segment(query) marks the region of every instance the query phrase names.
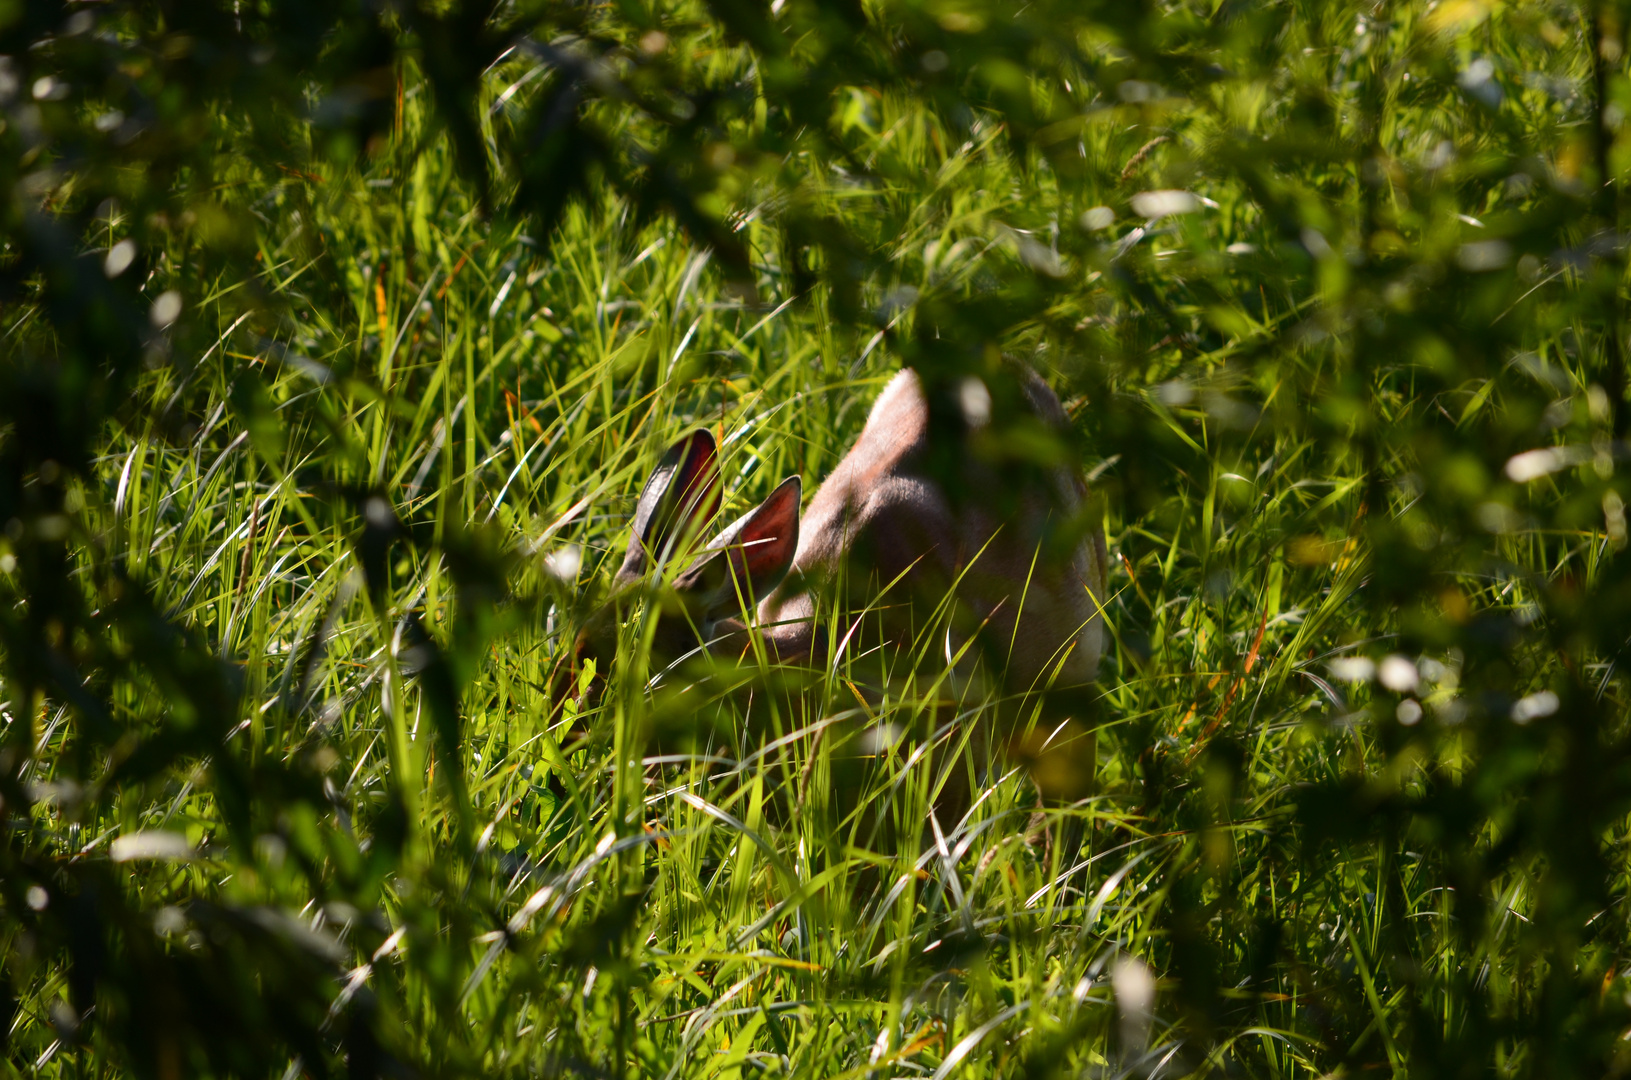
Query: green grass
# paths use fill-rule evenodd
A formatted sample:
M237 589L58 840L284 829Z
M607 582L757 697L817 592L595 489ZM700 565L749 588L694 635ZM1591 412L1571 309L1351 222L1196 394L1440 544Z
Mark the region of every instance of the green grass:
M752 163L731 174L757 293L750 299L690 233L605 191L570 207L548 241L480 207L407 64L399 137L359 169L277 176L226 168L254 243L250 280L177 260L155 282L185 295L183 354L146 368L70 494L75 566L90 595L123 573L242 680L224 750L121 773L135 737L90 761L72 699L13 702L34 716L32 829L62 865L113 860L107 880L139 912L110 949L192 956L276 1026L280 948L315 965L286 1000L322 1019L321 1053L365 1059L367 1029L403 1067L425 1075L845 1076L1540 1074L1619 1060L1627 997L1625 737L1616 630L1624 530L1591 279L1524 230L1573 196L1568 177L1534 195L1504 179L1536 143L1566 164L1574 113L1515 77L1499 121L1406 84L1411 58L1447 87L1477 26L1446 44L1406 12L1387 30L1392 68L1352 43L1353 8L1299 20L1280 66L1183 97L1106 101L1075 126L1087 179L1012 153L992 116L960 129L905 94L852 91L832 121L855 175L800 173L798 196L839 214L872 253L862 293L874 324L843 316L827 288L796 294L773 225L773 183ZM902 659L882 701L853 669L783 672L758 664L649 691L644 623L630 620L602 707L576 718L550 698L552 671L611 580L640 484L667 444L698 424L721 434L728 521L796 472L812 492L860 430L872 397L904 360L934 367L957 333L1035 363L1061 394L1104 507L1112 563L1094 795L1046 814L1080 851L1027 838L1038 795L1015 760L973 760L999 704L971 689L946 710L943 671ZM19 908L0 931L17 1008L5 1068L45 1076L111 1075L121 1059L54 1016L76 969L37 947ZM1310 150L1298 114L1308 85L1399 170L1391 219L1369 204L1360 160ZM203 725L179 671L108 682L109 709L134 732ZM1479 50L1582 81L1581 35L1552 52L1538 18L1491 21ZM982 777L976 809L928 845L918 840L948 768ZM1556 439L1593 455L1531 484L1501 474L1509 457ZM1218 205L1149 224L1129 211L1133 193L1190 187ZM1464 246L1497 232L1541 269L1477 273ZM280 1042L239 1072L319 1075L308 1050ZM230 1072L157 1035L153 1075ZM497 99L531 63L514 57L485 77L480 114L505 124ZM1422 684L1385 687L1360 667L1404 655ZM1468 166L1448 180L1424 160L1448 137ZM642 761L657 730L691 736L686 750ZM717 75L746 63L704 26ZM1278 171L1248 160L1259 136L1282 140ZM1541 690L1563 699L1550 715L1510 719ZM1145 1034L1136 985L1145 969L1157 979ZM1117 209L1106 231L1077 223L1098 205ZM190 856L152 845L152 832L181 834ZM1300 242L1272 215L1301 205ZM144 642L121 629L112 653L140 654ZM902 736L864 755L869 729Z

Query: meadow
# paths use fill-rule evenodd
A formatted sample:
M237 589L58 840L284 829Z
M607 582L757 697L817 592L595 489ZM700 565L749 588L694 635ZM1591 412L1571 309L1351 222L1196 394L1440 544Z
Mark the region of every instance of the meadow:
M0 5L0 684L0 1067L13 1076L1043 1077L1614 1076L1631 1065L1627 682L1625 275L1629 11L1611 3L895 3L146 4ZM631 611L600 702L580 714L555 681L562 656L606 594L642 483L668 444L698 426L720 438L727 522L796 473L811 493L851 444L880 388L904 364L935 388L1005 378L1004 357L1042 372L1072 417L1068 439L996 422L988 449L1002 460L1079 463L1112 553L1106 651L1094 692L1068 708L1097 731L1097 768L1044 810L1023 753L984 756L970 736L1002 703L946 677L938 623L900 657L885 696L846 664L788 669L751 656L700 681L650 664L650 619ZM923 834L948 768L979 778L974 809Z

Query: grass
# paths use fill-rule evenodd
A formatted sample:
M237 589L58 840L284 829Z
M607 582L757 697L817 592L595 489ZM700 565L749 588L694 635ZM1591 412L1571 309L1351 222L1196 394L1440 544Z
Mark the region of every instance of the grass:
M871 175L801 180L881 253L865 297L880 311L874 333L834 314L826 291L795 296L770 223L743 218L759 298L751 301L684 231L606 194L570 208L549 243L479 209L409 70L397 142L355 174L245 176L257 268L250 284L169 266L197 352L145 372L133 391L143 422L113 428L71 508L86 522L75 556L87 579L119 567L240 675L242 708L219 760L277 764L306 787L254 794L252 843L228 837L211 756L103 790L77 754L72 702L44 700L31 770L36 825L65 860L105 856L165 950L229 957L206 906L251 913L321 962L325 1038L356 1062L369 1023L388 1057L426 1074L652 1076L1346 1075L1364 1072L1532 1072L1616 1058L1626 970L1624 808L1614 795L1573 808L1625 733L1613 660L1566 598L1611 588L1624 535L1582 277L1537 275L1499 361L1434 362L1533 283L1446 270L1467 241L1453 213L1518 214L1533 203L1461 204L1418 163L1396 227L1449 282L1420 289L1404 343L1357 345L1393 271L1278 251L1261 184L1325 186L1339 210L1362 199L1348 172L1208 175L1231 124L1284 134L1297 79L1363 66L1352 43L1282 69L1260 95L1114 107L1079 133L1092 184L1018 168L989 120L958 131L907 99L856 92L834 126ZM673 437L702 424L721 434L728 521L796 472L812 492L859 431L872 397L903 360L934 361L936 342L1020 270L1044 283L1000 343L1043 369L1070 409L1083 461L1103 495L1113 565L1094 794L1048 815L1080 822L1080 851L1026 840L1037 794L1013 760L969 760L997 703L904 664L881 701L851 669L785 673L752 663L699 686L671 677L651 692L643 622L630 620L602 707L578 718L550 698L554 665L611 580L640 483ZM33 955L21 922L4 930L19 1001L7 1068L49 1076L117 1071L55 1014L73 965ZM1598 456L1526 487L1498 472L1557 402L1557 429ZM133 725L184 723L185 703L158 680L118 684L112 707ZM916 843L948 767L987 777L969 816ZM1440 142L1428 104L1390 112L1376 140L1412 162ZM1129 192L1190 185L1219 206L1155 223L1126 216ZM261 1072L316 1075L311 1049L286 1046ZM492 121L524 63L513 59L483 86ZM1539 64L1518 19L1491 48ZM656 730L692 734L686 752L647 756ZM1532 136L1476 130L1463 157ZM1101 202L1122 215L1105 233L1072 224ZM1404 18L1396 47L1423 40Z

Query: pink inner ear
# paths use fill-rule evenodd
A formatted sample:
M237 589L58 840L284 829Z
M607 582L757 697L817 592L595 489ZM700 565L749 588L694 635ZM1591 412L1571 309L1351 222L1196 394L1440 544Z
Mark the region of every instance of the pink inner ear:
M717 513L721 498L714 439L705 429L692 436L673 487L680 493L676 505L678 512L677 527L683 528L692 523L705 523Z
M755 584L766 577L782 574L791 563L797 548L801 486L797 477L793 477L778 487L743 526L734 543L738 550L735 559Z
M717 512L720 501L716 449L713 437L706 429L699 429L672 445L647 481L640 498L633 524L634 534L618 574L619 581L626 581L643 573L649 564L676 535L692 525L705 523Z

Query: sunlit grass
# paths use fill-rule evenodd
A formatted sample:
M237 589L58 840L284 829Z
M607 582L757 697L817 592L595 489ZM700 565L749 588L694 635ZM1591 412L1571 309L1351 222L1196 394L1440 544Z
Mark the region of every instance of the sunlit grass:
M450 1074L933 1076L1236 1074L1292 1077L1389 1068L1545 1006L1552 969L1572 964L1607 1002L1626 962L1619 894L1605 886L1604 928L1558 947L1524 937L1551 880L1539 856L1468 869L1524 829L1521 809L1457 789L1490 746L1523 746L1520 766L1481 785L1520 784L1566 757L1565 738L1516 707L1564 677L1574 645L1531 638L1499 662L1477 656L1471 628L1530 627L1556 581L1592 588L1625 540L1601 491L1572 511L1566 472L1515 494L1457 438L1503 446L1537 395L1563 404L1551 428L1604 437L1591 357L1562 313L1537 314L1523 355L1449 388L1418 389L1407 361L1354 371L1337 314L1429 302L1347 291L1363 259L1342 260L1339 216L1286 257L1299 274L1274 277L1265 252L1291 245L1254 201L1275 184L1339 201L1351 179L1340 167L1295 178L1213 170L1229 137L1273 128L1290 83L1317 76L1339 104L1373 112L1405 92L1354 43L1314 38L1299 69L1213 102L1122 95L1072 133L1103 186L1065 184L1038 158L1019 169L988 116L959 128L902 95L855 93L833 121L855 174L799 178L873 245L866 328L835 318L827 291L797 295L764 215L738 222L755 259L752 297L687 232L608 196L573 206L549 242L478 208L412 86L397 145L357 175L281 179L256 198L259 309L242 309L238 281L190 282L189 321L214 328L207 350L146 371L136 389L153 422L109 431L83 502L86 574L117 566L242 675L243 719L227 738L251 761L286 762L310 787L260 818L251 856L233 855L206 775L211 760L123 786L84 821L53 810L81 798L69 705L50 701L36 732L37 825L71 858L99 858L121 839L164 831L186 842L120 864L169 949L204 933L190 900L272 908L338 944L333 1015L369 999L396 1056ZM718 433L728 521L794 473L813 491L861 428L872 398L903 360L922 360L1022 267L1041 283L1001 345L1044 371L1070 410L1086 469L1103 492L1112 563L1093 793L1044 808L1019 761L986 738L1002 703L903 656L784 671L752 657L705 680L654 671L643 619L627 621L603 702L580 716L550 694L562 653L607 591L641 482L669 442L698 425ZM68 971L43 963L22 976L10 1052L45 1076L107 1071L51 1025ZM1394 223L1440 272L1457 257L1453 196L1428 175ZM1376 137L1400 161L1438 146L1443 118L1425 105L1397 105ZM1150 222L1128 216L1129 193L1192 187L1214 205ZM163 687L120 684L113 704L137 720L161 712ZM1389 565L1461 550L1402 596ZM458 692L451 727L427 686L443 661ZM1378 683L1376 661L1408 650L1413 685ZM1617 708L1610 661L1586 655L1588 681ZM519 59L488 74L489 112L524 69ZM1497 1031L1500 1067L1516 1073L1534 1050ZM944 817L944 790L973 778L968 814ZM1623 835L1594 854L1623 876ZM1438 442L1392 443L1389 432L1421 427ZM932 655L944 624L930 620L918 645ZM309 1062L265 1063L292 1080ZM1404 804L1433 810L1397 827Z

